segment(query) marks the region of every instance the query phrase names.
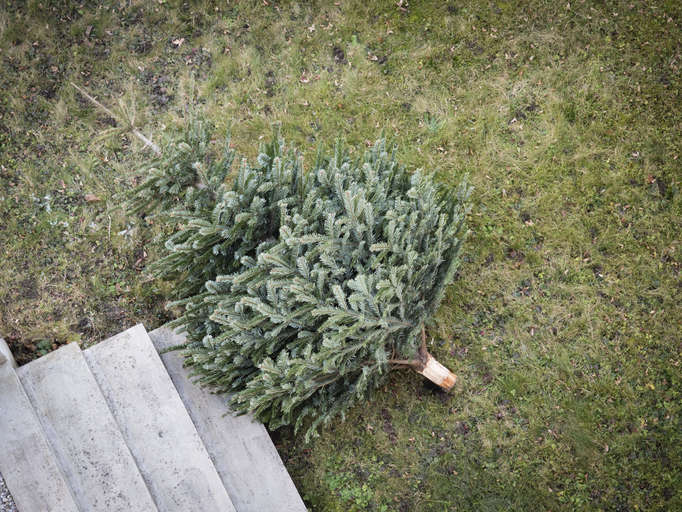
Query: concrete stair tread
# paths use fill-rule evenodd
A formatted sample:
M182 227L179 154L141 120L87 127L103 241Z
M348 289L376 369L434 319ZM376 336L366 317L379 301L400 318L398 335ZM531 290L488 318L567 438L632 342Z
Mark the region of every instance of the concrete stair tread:
M145 481L160 511L235 511L234 507L190 417L143 326L138 325L84 351L84 355Z
M123 437L77 344L69 344L18 369L17 373L38 416L49 443L65 476L79 509L85 511L155 511L156 508Z
M79 512L76 504L54 454L45 436L37 416L11 363L11 354L4 341L0 338L0 351L7 360L0 365L0 470L19 510L24 511L69 512Z
M183 359L180 351L162 352L167 349L185 343L187 339L164 326L149 333L150 338L159 352L168 372L206 447L238 512L257 512L273 510L284 512L303 512L307 510L263 425L248 416L237 416L232 414L224 398L211 393L192 382L188 370L183 367Z

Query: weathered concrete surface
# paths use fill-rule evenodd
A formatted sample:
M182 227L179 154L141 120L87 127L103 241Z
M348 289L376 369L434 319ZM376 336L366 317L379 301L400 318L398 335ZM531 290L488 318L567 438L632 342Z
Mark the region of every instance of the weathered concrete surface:
M183 365L183 360L179 351L161 353L162 359L207 449L238 512L260 512L265 511L302 512L306 509L264 426L249 416L237 416L231 413L225 398L215 395L193 383ZM185 337L163 327L148 333L157 350L161 351L185 343Z
M54 451L78 506L83 511L121 512L136 511L142 512L155 511L155 506L117 425L77 344L71 343L18 369L17 373L41 422L47 438Z
M0 470L19 510L26 512L36 511L79 512L77 507L55 457L45 437L43 430L28 398L11 364L7 362L0 366ZM3 340L1 350L8 350Z
M84 354L160 511L235 511L232 503L189 416L143 326L138 325L86 350Z
M17 366L10 349L4 339L0 338L0 365L7 363L13 368L16 368Z

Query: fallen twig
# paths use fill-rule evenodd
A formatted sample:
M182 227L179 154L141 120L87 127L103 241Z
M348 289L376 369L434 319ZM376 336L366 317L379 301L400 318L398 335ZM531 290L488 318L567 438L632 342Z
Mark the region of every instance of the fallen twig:
M83 89L71 81L71 85L92 103L114 120L119 121L117 117L113 112ZM141 140L145 145L145 147L151 148L154 153L161 156L161 149L134 126L132 124L130 128L133 134Z

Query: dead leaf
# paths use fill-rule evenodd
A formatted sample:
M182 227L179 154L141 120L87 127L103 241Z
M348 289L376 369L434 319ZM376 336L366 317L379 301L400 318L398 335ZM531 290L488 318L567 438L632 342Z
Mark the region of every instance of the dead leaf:
M178 48L184 43L185 39L183 38L180 38L173 40L172 43L176 48Z
M86 202L97 202L101 200L100 197L94 194L88 193L90 194L85 194L84 198Z

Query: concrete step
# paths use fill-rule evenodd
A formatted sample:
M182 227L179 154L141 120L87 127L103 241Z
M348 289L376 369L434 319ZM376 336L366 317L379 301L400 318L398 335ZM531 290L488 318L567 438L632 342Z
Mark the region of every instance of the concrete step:
M71 343L18 369L17 373L40 420L48 440L65 475L79 509L83 511L137 511L141 512L156 511L154 503L137 468L134 460L91 372L77 344ZM25 445L27 450L32 450L31 445Z
M229 512L234 510L231 500L181 400L143 326L138 325L86 350L84 354L143 476L160 511L204 511Z
M202 439L238 512L260 512L265 511L302 512L307 511L264 426L249 416L237 416L231 413L224 397L213 394L193 383L188 372L183 366L182 354L177 351L162 353L167 349L185 343L187 338L163 326L148 334L161 356L162 360Z
M0 339L0 358L5 359L0 364L0 470L11 493L18 510L27 512L36 511L59 512L79 512L63 474L45 436L34 410L15 372L13 358L4 340Z

